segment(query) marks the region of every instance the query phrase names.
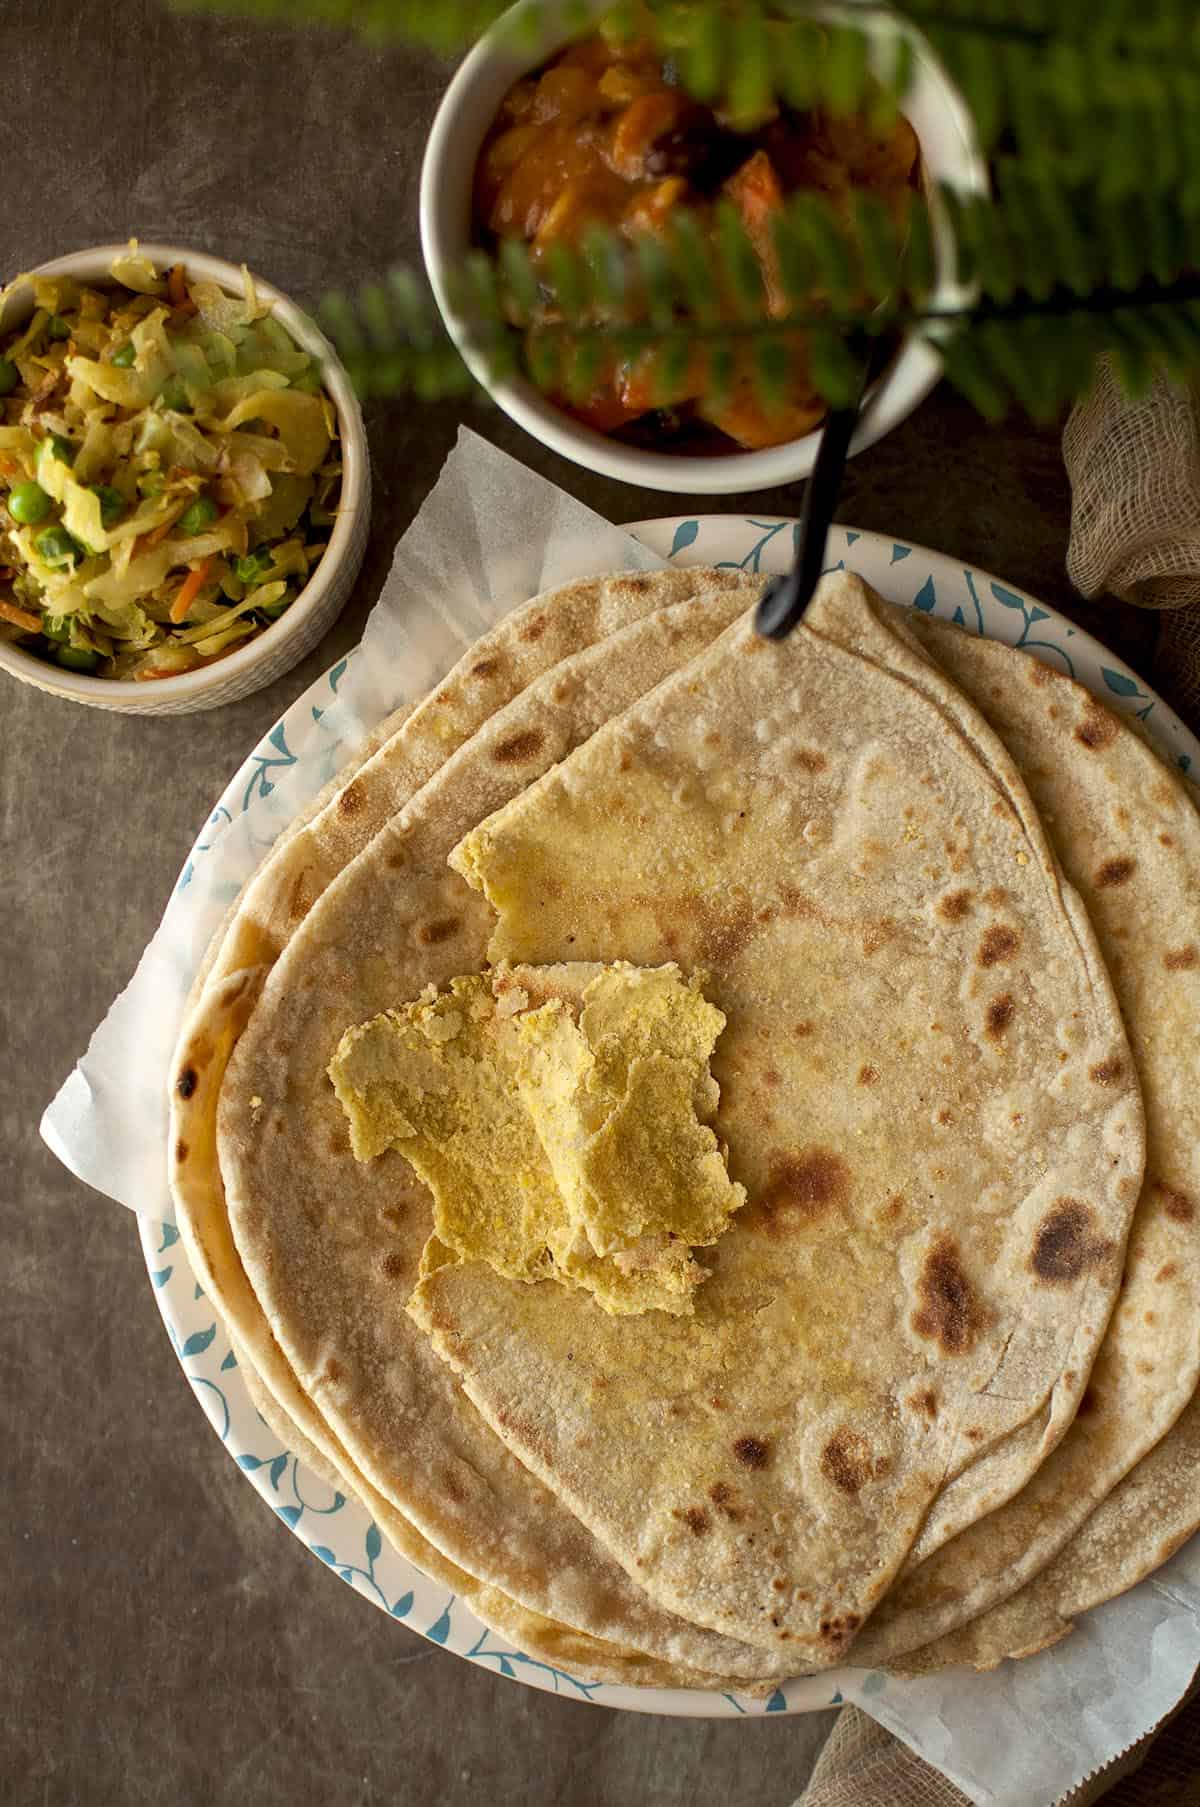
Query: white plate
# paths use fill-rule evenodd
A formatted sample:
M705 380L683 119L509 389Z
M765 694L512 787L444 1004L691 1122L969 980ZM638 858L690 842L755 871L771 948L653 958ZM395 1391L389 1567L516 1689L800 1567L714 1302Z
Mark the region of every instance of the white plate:
M374 1604L422 1635L463 1657L532 1686L613 1707L698 1718L808 1712L883 1690L888 1681L878 1672L847 1670L794 1680L763 1701L700 1691L636 1689L583 1682L525 1655L482 1626L464 1605L389 1547L364 1509L311 1474L269 1431L253 1407L223 1327L193 1278L175 1228L140 1218L143 1252L160 1311L186 1377L223 1444L265 1501L316 1556ZM1158 696L1102 645L1049 608L986 574L912 544L837 526L830 532L829 567L858 571L886 597L936 614L1026 650L1068 672L1109 705L1144 722L1163 753L1181 770L1200 775L1200 744ZM234 776L184 867L181 889L217 834L257 796L270 794L272 770L313 760L314 791L327 781L332 750L319 725L346 666L343 660L298 699ZM793 521L709 514L636 523L632 531L654 550L682 565L711 564L767 573L788 569L795 548Z

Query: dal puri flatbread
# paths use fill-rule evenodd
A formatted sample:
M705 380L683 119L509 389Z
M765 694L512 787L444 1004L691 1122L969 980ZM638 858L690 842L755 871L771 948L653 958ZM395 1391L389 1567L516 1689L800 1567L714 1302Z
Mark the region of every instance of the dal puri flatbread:
M837 1663L893 1579L936 1493L1025 1422L1040 1421L1024 1480L1070 1423L1113 1302L1144 1157L1140 1096L1120 1017L1083 908L1058 874L1026 791L1005 749L969 706L938 707L936 674L876 618L864 584L827 580L823 605L842 616L844 645L802 628L782 647L759 640L746 619L466 837L451 859L498 911L493 961L615 960L709 968L706 992L729 1019L714 1062L731 1171L752 1199L720 1241L693 1318L608 1318L576 1293L504 1279L481 1261L427 1272L410 1307L490 1425L664 1607L744 1642L790 1653L796 1669Z
M674 1665L683 1686L697 1672L745 1681L788 1672L789 1664L686 1625L657 1609L495 1439L402 1313L431 1223L428 1199L398 1156L384 1157L385 1173L355 1175L343 1122L324 1070L346 1025L415 992L473 958L481 965L492 914L445 865L445 856L463 829L719 631L745 604L744 582L667 608L552 670L484 727L324 894L274 969L236 1052L222 1100L224 1186L210 1173L199 1236L228 1235L227 1198L239 1247L229 1246L247 1289L233 1316L238 1333L265 1362L274 1348L353 1469L464 1570L481 1571L527 1610Z
M958 1665L993 1668L1005 1657L1033 1655L1068 1636L1078 1616L1130 1589L1167 1562L1200 1528L1200 1395L1194 1395L1173 1428L1103 1501L1072 1540L1032 1583L967 1625L890 1665L898 1674L923 1674Z
M1193 1394L1200 1371L1200 843L1200 817L1186 785L1159 760L1139 735L1070 679L1027 656L926 618L887 610L989 720L1018 763L1066 875L1083 896L1111 975L1143 1086L1147 1133L1146 1174L1129 1241L1122 1290L1076 1421L1042 1468L1011 1502L962 1533L898 1584L863 1635L855 1659L878 1665L940 1637L1018 1590L1050 1562L1122 1477L1169 1431ZM990 1641L982 1622L971 1631L971 1649L1004 1655L1013 1615L995 1616ZM1167 1537L1152 1510L1137 1532L1149 1559ZM1061 1591L1061 1580L1050 1579L1048 1595Z

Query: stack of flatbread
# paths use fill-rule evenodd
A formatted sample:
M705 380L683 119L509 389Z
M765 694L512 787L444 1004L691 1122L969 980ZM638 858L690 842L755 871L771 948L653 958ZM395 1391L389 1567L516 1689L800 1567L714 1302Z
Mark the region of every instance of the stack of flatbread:
M890 607L853 576L825 579L800 630L780 645L754 635L755 584L737 573L674 570L576 583L511 613L417 706L394 720L263 863L208 952L173 1065L171 1184L190 1261L226 1322L262 1413L292 1448L363 1501L394 1546L528 1652L592 1679L751 1692L849 1661L908 1672L1033 1652L1166 1560L1200 1523L1200 825L1192 795L1135 728L1030 656Z

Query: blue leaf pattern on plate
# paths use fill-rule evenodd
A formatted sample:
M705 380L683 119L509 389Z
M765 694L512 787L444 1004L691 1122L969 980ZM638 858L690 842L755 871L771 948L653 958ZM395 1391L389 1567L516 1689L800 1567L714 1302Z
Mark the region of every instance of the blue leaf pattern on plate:
M289 1456L286 1452L275 1457L270 1463L269 1477L272 1488L277 1492L280 1480L287 1467Z
M207 1349L215 1338L216 1328L214 1323L204 1330L197 1331L188 1336L181 1349L181 1354L185 1359L202 1353Z
M937 599L934 581L931 574L925 581L913 599L913 606L925 612L932 612L935 608Z
M366 1533L365 1546L368 1562L373 1565L380 1555L382 1547L382 1538L377 1526L373 1521Z
M444 1645L449 1634L450 1628L450 1609L453 1604L453 1596L439 1617L426 1631L424 1635L433 1642Z
M389 1610L391 1616L400 1619L405 1618L412 1608L414 1596L411 1590L398 1599Z
M159 1226L162 1233L162 1240L156 1252L162 1253L179 1241L179 1231L174 1225L162 1222Z
M989 587L996 601L1006 608L1018 611L1025 615L1025 606L1021 597L1011 590L993 581Z
M231 1348L221 1363L221 1371L228 1371L237 1368L237 1358Z
M781 1688L777 1688L767 1700L765 1710L768 1713L784 1711L787 1703L785 1694Z
M336 1566L336 1558L334 1554L326 1545L312 1545L310 1547L313 1554L324 1564L331 1567Z
M913 547L898 543L893 543L890 564L895 564L911 556Z
M170 1278L173 1271L172 1266L167 1266L161 1269L151 1272L150 1277L155 1288L161 1288Z
M278 1516L294 1529L302 1514L303 1508L295 1505L288 1505L277 1509Z
M669 556L674 557L696 541L699 530L699 522L695 519L682 521L676 528L673 539Z
M1102 667L1102 675L1107 686L1114 694L1127 698L1138 697L1143 694L1135 681L1126 674L1107 667Z

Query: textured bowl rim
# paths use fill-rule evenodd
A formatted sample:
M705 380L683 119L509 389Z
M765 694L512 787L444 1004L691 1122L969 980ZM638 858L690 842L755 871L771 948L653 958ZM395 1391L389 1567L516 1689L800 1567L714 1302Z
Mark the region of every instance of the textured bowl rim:
M543 60L572 35L572 25L546 17L545 0L518 0L467 55L450 83L436 113L422 166L420 185L420 238L427 271L446 326L473 375L511 418L554 451L604 476L672 493L725 494L755 491L806 477L813 467L822 429L778 447L713 457L651 452L628 446L575 422L524 380L490 382L484 359L469 347L467 321L453 306L448 290L449 274L460 266L470 238L470 185L452 177L456 147L469 140L471 171L506 86ZM871 15L866 27L882 40L899 30L913 42L923 94L938 111L955 155L939 161L938 177L964 194L986 194L990 184L967 106L921 34L899 19L882 22ZM906 335L900 350L870 398L850 448L850 456L868 448L916 409L940 379L943 363L931 343ZM960 303L967 293L955 280L952 232L947 219L934 212L939 278L931 302L941 308ZM539 37L529 25L530 13L544 20ZM835 17L840 9L833 5L819 9ZM522 30L527 48L514 48Z
M343 456L342 488L335 525L319 564L282 619L250 643L197 670L148 683L130 679L108 679L70 673L37 658L6 641L0 641L0 669L63 698L88 702L102 701L111 708L194 699L241 674L247 674L265 656L277 654L281 641L300 629L321 603L343 560L352 548L354 518L368 495L369 457L360 405L345 370L320 328L282 290L253 274L256 291L296 342L323 361L323 385L335 404ZM10 331L9 312L21 317L26 291L32 309L31 277L65 275L90 283L109 279L112 260L128 253L129 241L88 247L41 264L0 290L0 315ZM242 291L242 267L212 255L173 244L139 241L139 252L160 268L179 262L233 294Z

